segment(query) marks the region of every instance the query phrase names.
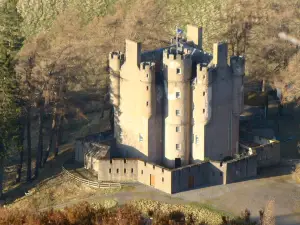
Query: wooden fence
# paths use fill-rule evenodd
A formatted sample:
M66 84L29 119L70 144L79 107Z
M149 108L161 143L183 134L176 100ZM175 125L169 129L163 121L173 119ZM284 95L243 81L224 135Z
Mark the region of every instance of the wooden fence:
M108 182L102 182L92 181L78 177L71 173L66 169L62 165L62 169L65 174L69 177L85 185L95 188L121 188L121 184L120 183Z

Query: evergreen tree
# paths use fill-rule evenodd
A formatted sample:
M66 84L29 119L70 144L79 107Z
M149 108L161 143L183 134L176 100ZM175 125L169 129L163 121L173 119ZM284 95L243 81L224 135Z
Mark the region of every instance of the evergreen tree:
M5 0L0 7L0 79L0 197L2 197L2 188L4 169L4 159L9 156L9 150L18 143L17 139L21 137L19 136L20 128L19 121L20 111L19 102L17 101L18 91L18 85L14 69L14 58L18 50L22 44L22 39L20 33L20 25L21 19L16 9L17 0Z

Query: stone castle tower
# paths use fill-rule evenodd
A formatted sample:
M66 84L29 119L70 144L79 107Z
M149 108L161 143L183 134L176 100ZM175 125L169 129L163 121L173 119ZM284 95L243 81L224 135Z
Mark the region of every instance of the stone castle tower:
M117 156L122 157L139 158L171 168L178 167L202 161L208 158L212 160L221 160L238 152L239 128L239 116L243 108L243 92L244 58L232 56L228 66L227 43L214 43L213 56L203 51L202 46L202 29L194 26L187 26L187 39L181 39L176 48L176 43L168 47L147 52L141 52L141 44L126 39L126 54L119 52L110 53L109 63L111 71L111 98L115 114L115 125L114 129L117 142Z

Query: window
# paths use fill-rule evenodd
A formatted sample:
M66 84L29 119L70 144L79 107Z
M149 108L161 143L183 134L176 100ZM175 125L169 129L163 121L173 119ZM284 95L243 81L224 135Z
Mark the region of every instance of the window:
M146 90L148 91L149 90L149 86L146 86Z
M111 173L111 167L109 170L109 173Z
M180 127L178 126L176 126L176 132L180 132Z
M177 68L176 71L177 74L181 74L182 73L181 68Z
M180 110L176 110L176 116L180 116Z
M133 173L133 168L131 168L131 173Z
M119 169L115 170L118 172L116 173L119 173Z
M124 161L125 165L127 161L126 160L125 158Z
M141 174L143 174L143 170L141 170Z
M203 96L205 96L205 92L203 92Z
M205 113L205 109L203 109L203 113Z
M126 173L126 169L124 169L124 173Z
M112 160L110 160L110 164L112 164Z
M155 165L153 165L153 169L155 169Z
M196 140L196 144L199 144L199 138L196 134L196 139L195 137Z
M176 144L176 150L180 150L181 149L181 145L180 144Z
M149 75L149 74L147 74L146 76L148 79Z
M144 166L146 166L146 162L144 162Z
M162 182L164 182L164 178L162 176Z
M146 106L150 105L149 104L148 100L146 103Z
M162 173L164 173L164 169L162 167Z
M142 134L139 134L139 142L142 142L143 141L143 137Z
M180 97L180 92L176 92L176 98L179 99Z

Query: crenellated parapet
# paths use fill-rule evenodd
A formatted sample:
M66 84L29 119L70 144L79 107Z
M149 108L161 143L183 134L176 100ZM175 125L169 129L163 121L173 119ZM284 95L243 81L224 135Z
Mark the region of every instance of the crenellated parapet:
M166 49L163 54L164 74L165 79L169 82L189 82L191 77L192 60L191 59L190 54L186 54L183 52L178 52L177 53L175 49Z
M115 72L119 72L122 65L124 61L124 57L125 58L123 53L119 51L114 51L116 52L110 52L109 55L109 66L111 70Z
M140 64L140 80L143 82L150 83L154 83L155 81L155 63L153 62L143 62L141 63Z

